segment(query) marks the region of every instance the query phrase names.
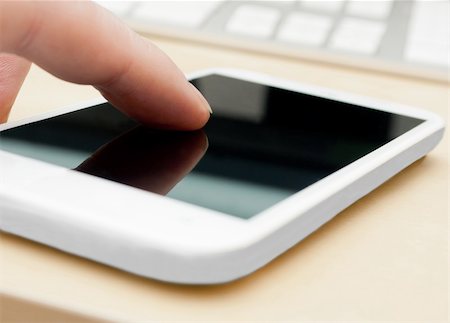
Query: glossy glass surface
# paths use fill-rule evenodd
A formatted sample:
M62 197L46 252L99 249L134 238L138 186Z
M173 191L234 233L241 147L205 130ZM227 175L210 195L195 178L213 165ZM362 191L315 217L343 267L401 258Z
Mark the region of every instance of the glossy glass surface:
M6 150L122 183L243 218L249 218L358 159L420 124L422 120L338 102L216 75L211 75L191 82L206 96L214 111L211 120L203 130L195 132L164 132L143 127L120 113L107 103L5 131L0 134L0 149Z

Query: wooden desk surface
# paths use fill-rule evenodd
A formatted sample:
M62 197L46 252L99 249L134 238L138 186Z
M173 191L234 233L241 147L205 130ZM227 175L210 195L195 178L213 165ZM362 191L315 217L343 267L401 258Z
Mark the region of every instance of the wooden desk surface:
M226 285L202 287L171 285L139 277L8 234L1 233L1 252L0 287L3 294L3 305L1 317L4 321L40 319L47 321L81 321L91 316L92 320L138 321L227 321L231 320L276 321L325 321L346 320L369 321L447 321L448 309L448 131L440 145L425 158L415 163L379 188L347 209L315 233L261 270L246 278ZM330 65L290 60L163 39L154 39L185 72L216 66L244 68L294 80L418 106L437 113L448 121L448 113L450 92L447 84L338 67ZM65 83L55 79L37 68L33 68L16 103L11 119L16 119L99 95L92 88Z

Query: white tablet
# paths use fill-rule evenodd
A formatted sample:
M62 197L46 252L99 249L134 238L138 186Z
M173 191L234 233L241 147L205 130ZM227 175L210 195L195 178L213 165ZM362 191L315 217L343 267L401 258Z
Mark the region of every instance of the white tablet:
M444 129L441 118L423 110L299 84L249 72L226 69L214 69L193 74L190 79L211 104L214 114L204 129L193 132L172 132L149 129L126 117L102 99L30 119L0 125L0 224L2 230L136 274L164 281L193 284L208 284L228 282L250 274L293 246L351 204L430 151L441 139Z

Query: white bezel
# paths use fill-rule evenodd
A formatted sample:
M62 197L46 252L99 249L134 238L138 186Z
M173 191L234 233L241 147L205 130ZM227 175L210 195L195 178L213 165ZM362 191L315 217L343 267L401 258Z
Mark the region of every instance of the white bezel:
M233 280L253 272L298 242L352 203L378 186L402 169L429 152L439 141L443 135L444 125L441 118L423 110L322 88L305 85L245 71L229 69L211 69L191 74L190 79L212 74L218 74L367 107L427 120L410 131L360 159L249 219L245 220L81 173L53 165L9 153L0 150L0 166L2 179L0 183L0 228L4 230L57 248L141 275L167 281L186 283L218 283ZM103 98L23 120L0 125L0 131L105 102Z

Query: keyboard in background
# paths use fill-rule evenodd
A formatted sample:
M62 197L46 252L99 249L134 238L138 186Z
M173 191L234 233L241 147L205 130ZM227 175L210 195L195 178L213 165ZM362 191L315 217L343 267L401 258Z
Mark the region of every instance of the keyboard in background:
M211 0L209 1L150 1L144 2L96 1L120 17L138 32L150 35L161 35L262 52L296 58L335 63L350 66L425 78L448 82L450 68L450 0L411 1L407 0L334 0L322 1L308 0L286 1L247 1Z

